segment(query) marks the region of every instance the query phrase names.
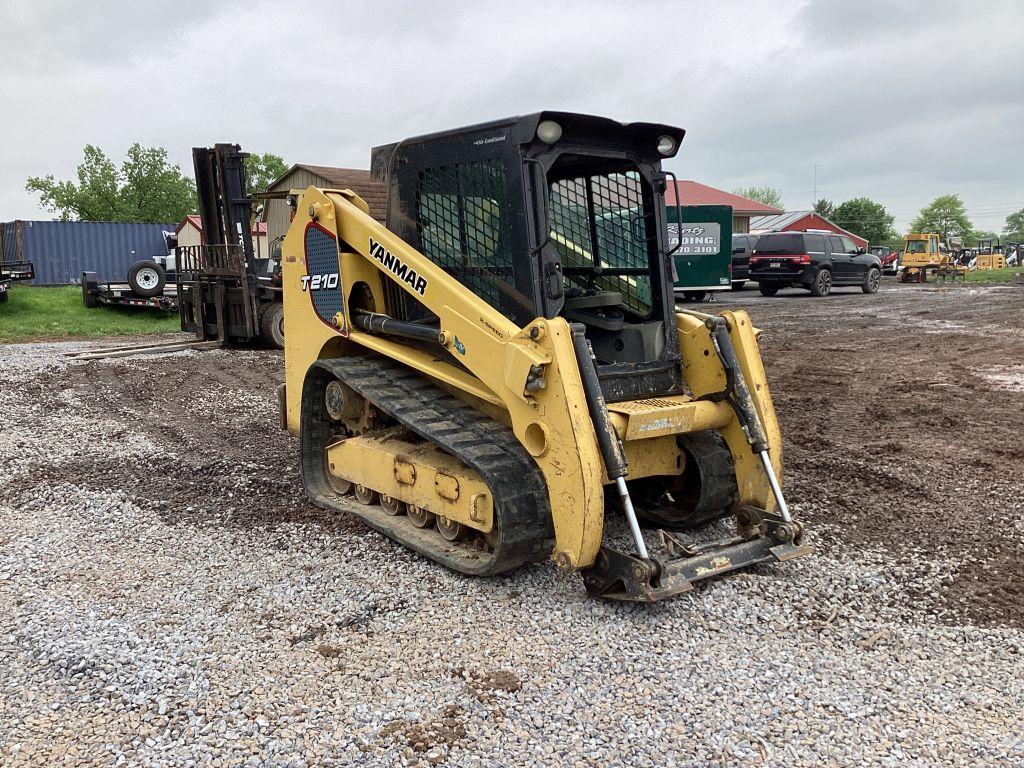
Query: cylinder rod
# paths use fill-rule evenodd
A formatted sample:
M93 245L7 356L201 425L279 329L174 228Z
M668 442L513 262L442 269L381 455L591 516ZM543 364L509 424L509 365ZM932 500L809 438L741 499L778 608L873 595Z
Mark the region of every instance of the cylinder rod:
M781 519L786 523L791 522L791 515L775 473L774 468L769 457L767 450L758 452L760 457L774 496L778 506Z
M615 481L618 492L625 511L626 517L640 557L645 560L649 558L648 552L642 534L631 500L630 494L624 478L619 476Z

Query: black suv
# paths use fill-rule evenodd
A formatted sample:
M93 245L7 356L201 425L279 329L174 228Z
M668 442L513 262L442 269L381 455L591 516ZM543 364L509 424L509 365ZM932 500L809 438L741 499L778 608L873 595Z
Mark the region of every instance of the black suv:
M781 288L798 287L809 289L813 296L827 296L834 286L859 286L866 294L878 291L881 274L881 264L879 258L856 247L849 237L823 232L774 232L760 235L750 257L749 277L759 283L760 293L773 297Z
M735 233L732 236L732 269L731 286L733 290L740 290L749 278L749 261L750 255L758 239L758 235L751 235Z

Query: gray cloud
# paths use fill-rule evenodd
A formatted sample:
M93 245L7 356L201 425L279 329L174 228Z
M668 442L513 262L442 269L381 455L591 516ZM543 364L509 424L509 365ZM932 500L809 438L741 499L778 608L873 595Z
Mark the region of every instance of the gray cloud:
M96 143L118 158L133 140L167 147L175 161L188 170L191 146L233 139L254 151L274 151L291 161L366 167L370 146L425 132L543 108L589 111L625 120L652 120L680 124L689 130L682 152L671 166L679 175L726 188L754 183L778 186L791 210L810 205L814 162L821 163L818 193L839 200L866 194L886 204L906 226L916 210L940 193L961 192L978 225L998 230L1008 210L1024 207L1019 171L1024 163L1024 48L1008 44L999 31L1020 29L1024 10L1017 2L867 2L687 3L653 2L473 3L351 2L313 6L259 2L94 3L71 6L18 0L6 3L4 46L0 48L0 93L6 118L0 125L0 219L44 217L23 187L26 176L48 173L71 177L85 143Z

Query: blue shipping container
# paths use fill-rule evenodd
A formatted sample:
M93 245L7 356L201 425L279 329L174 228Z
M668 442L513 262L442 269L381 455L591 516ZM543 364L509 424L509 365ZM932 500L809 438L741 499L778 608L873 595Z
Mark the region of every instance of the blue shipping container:
M0 233L3 262L30 261L34 263L36 278L30 283L37 285L79 284L83 270L97 272L100 282L125 282L129 267L135 262L166 254L163 232L175 232L176 224L56 221L15 221L0 224Z

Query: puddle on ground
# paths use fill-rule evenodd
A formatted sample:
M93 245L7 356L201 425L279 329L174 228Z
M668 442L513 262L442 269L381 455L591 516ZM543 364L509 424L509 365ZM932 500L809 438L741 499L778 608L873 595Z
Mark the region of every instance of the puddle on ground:
M1024 366L1014 366L1006 368L998 368L978 372L986 379L995 384L1000 388L1016 392L1024 392Z

